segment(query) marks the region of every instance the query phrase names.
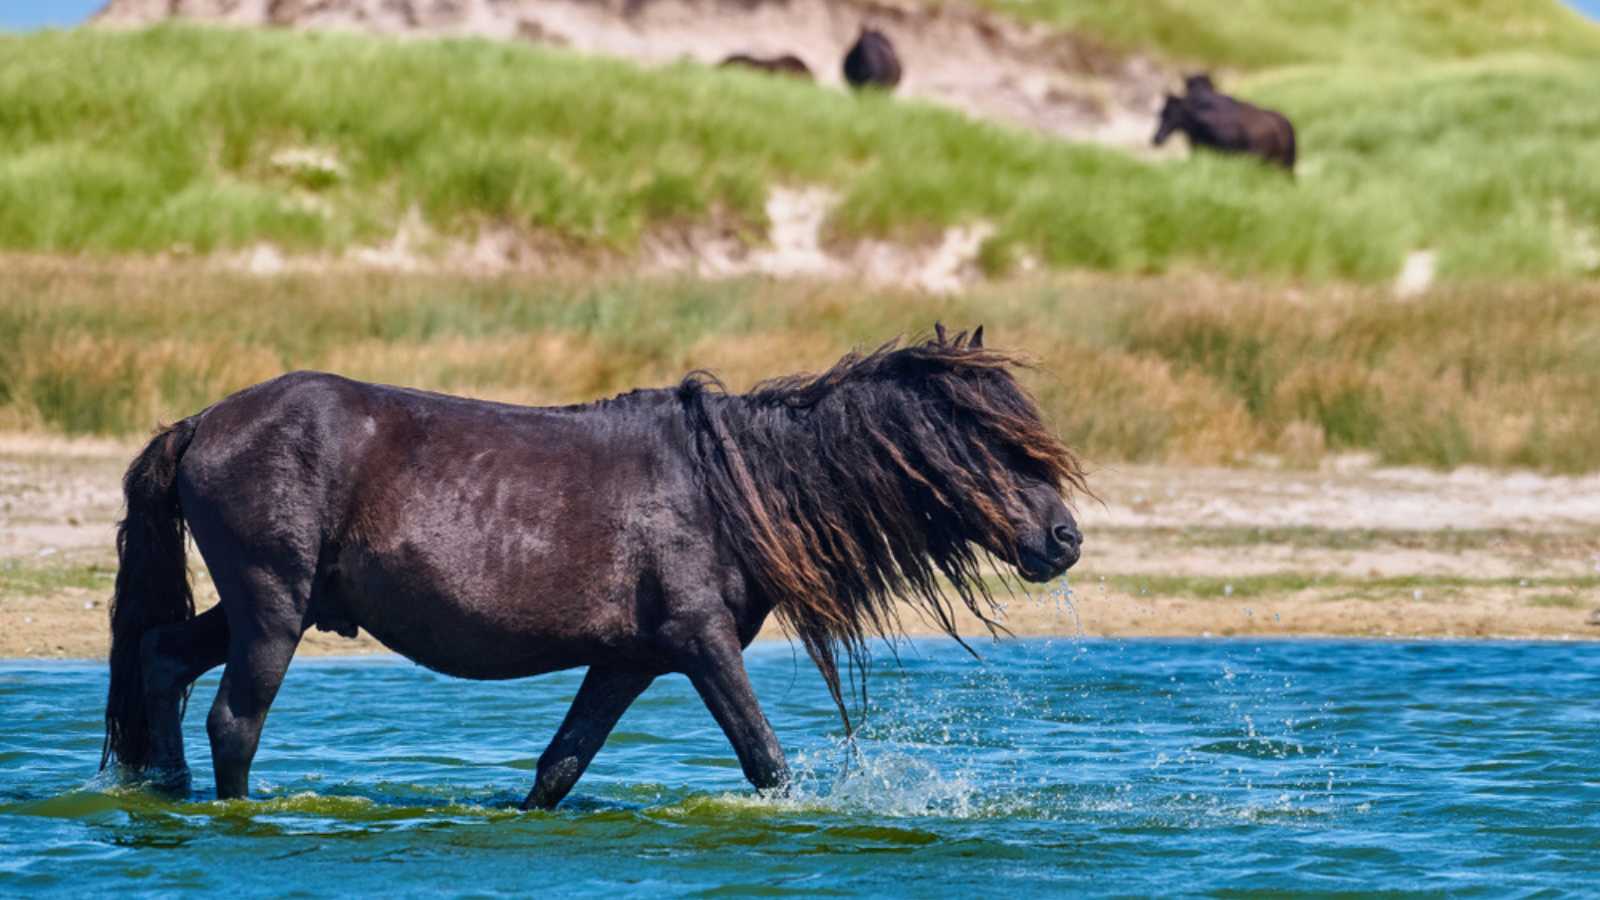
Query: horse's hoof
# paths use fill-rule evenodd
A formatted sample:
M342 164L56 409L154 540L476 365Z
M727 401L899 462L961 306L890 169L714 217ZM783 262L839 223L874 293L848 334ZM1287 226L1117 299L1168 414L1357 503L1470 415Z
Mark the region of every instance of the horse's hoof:
M142 787L151 792L172 799L185 799L191 794L192 782L190 771L187 766L146 769L141 775Z

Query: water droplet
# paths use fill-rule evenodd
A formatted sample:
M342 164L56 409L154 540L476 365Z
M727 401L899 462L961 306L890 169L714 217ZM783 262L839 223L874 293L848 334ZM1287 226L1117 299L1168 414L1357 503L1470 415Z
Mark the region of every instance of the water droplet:
M1071 586L1069 577L1064 575L1058 583L1053 586L1047 596L1054 601L1056 614L1059 618L1063 612L1070 614L1073 619L1077 638L1081 638L1086 635L1079 615L1073 600L1074 592Z

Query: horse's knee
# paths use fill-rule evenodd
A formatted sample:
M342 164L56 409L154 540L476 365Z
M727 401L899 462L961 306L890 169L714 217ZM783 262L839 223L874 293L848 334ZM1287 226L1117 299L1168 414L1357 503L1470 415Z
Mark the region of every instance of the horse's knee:
M215 759L247 762L253 757L260 730L260 721L256 719L236 717L223 705L219 704L212 709L207 718L207 733Z
M206 727L208 738L215 752L228 742L233 730L233 717L219 705L213 707L207 717Z

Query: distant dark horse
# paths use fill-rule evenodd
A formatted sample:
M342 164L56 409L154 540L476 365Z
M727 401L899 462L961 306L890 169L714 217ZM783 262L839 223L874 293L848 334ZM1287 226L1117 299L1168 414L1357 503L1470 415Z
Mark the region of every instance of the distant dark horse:
M1185 132L1192 145L1227 152L1254 155L1292 171L1296 160L1296 144L1293 126L1283 114L1255 106L1216 91L1208 74L1200 74L1187 77L1185 97L1167 95L1153 141L1159 147L1176 131Z
M891 90L898 85L903 74L900 61L889 38L881 32L863 27L857 39L844 57L842 68L845 81L855 89L871 87Z
M303 633L313 626L351 636L363 627L386 646L431 669L469 679L509 679L587 665L586 678L539 765L526 807L552 807L567 794L628 706L662 673L686 673L731 742L747 778L762 790L787 784L787 763L745 673L741 654L771 612L803 643L844 713L836 648L860 664L868 637L895 631L897 598L912 602L953 636L956 599L994 628L979 559L986 550L1037 583L1059 576L1078 559L1081 537L1062 492L1084 488L1082 468L1042 423L1034 402L1012 377L1014 357L982 347L981 331L947 338L942 330L930 341L846 356L822 375L775 378L745 395L727 395L711 375L693 373L675 388L642 390L587 405L541 409L486 402L299 372L254 386L158 433L125 474L126 516L119 526L104 767L113 760L173 790L189 784L180 726L188 688L204 671L227 664L207 721L219 798L243 797L264 720ZM196 618L185 561L186 527L205 560L221 601Z
M802 59L792 54L786 54L774 57L758 57L746 54L733 54L719 63L719 67L737 67L753 69L774 74L779 74L809 80L813 78L812 72Z

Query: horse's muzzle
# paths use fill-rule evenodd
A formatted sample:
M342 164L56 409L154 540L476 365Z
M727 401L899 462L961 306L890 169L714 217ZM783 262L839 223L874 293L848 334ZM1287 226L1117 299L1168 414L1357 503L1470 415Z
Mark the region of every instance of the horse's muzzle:
M1063 575L1081 558L1082 535L1075 527L1068 525L1058 525L1050 530L1043 553L1024 545L1018 547L1018 570L1024 579L1036 583L1047 582Z

